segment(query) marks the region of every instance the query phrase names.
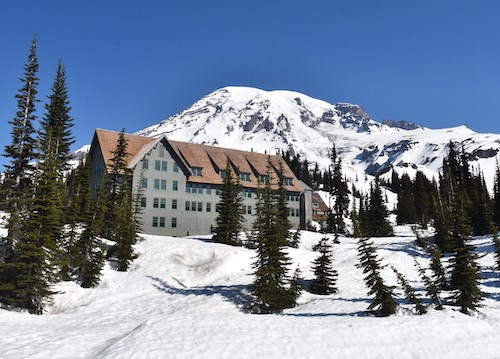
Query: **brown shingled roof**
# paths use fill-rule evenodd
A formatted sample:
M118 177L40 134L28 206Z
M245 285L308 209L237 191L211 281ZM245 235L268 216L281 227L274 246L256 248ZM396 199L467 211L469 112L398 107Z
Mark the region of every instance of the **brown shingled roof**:
M166 139L176 152L180 154L189 167L202 167L202 176L196 176L190 175L188 181L197 183L214 184L222 184L222 180L219 174L214 167L213 163L220 169L225 169L228 157L232 164L241 172L250 173L251 182L241 181L241 185L245 187L254 188L258 188L258 181L253 170L255 170L259 176L267 174L267 165L269 156L274 170L280 170L280 161L283 166L283 175L292 179L293 186L285 186L286 190L298 192L302 191L302 187L299 180L295 176L281 156L276 156L259 153L199 144L190 143L170 140ZM96 135L100 145L105 162L109 164L112 154L115 149L119 134L119 132L99 129L96 129ZM141 136L129 134L124 134L128 144L127 150L130 155L126 158L129 162L140 152L143 147L156 140L157 138ZM272 172L272 179L277 178L276 172Z
M102 153L103 158L105 163L109 166L110 162L113 157L113 153L116 149L116 147L120 132L108 130L100 129L96 129L95 133L99 142ZM130 134L125 134L125 138L127 142L127 149L128 155L125 161L130 162L133 157L147 144L155 140L155 138L136 135Z

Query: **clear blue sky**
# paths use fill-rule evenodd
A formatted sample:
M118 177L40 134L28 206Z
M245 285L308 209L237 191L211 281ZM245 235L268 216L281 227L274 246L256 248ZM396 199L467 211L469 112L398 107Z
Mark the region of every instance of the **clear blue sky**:
M350 102L360 104L376 121L388 118L411 121L433 128L466 124L476 131L500 133L500 0L453 1L355 1L279 1L275 0L231 1L134 1L30 0L26 1L2 1L0 12L0 149L11 140L8 122L16 111L16 95L33 33L37 33L40 68L40 99L45 100L55 75L57 62L60 58L66 66L72 114L75 119L76 147L90 142L95 127L135 131L155 123L189 106L204 95L224 86L250 86L266 89L290 89L331 102ZM43 115L43 107L39 104L38 114Z

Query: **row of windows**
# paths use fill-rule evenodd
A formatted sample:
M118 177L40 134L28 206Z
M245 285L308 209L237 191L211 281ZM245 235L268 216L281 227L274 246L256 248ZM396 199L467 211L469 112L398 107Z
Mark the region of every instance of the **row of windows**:
M167 180L165 179L154 179L153 184L153 188L155 189L166 190L167 188ZM144 189L148 188L148 179L146 178L142 178L141 181L141 188ZM178 182L179 181L176 180L172 181L172 190L177 192L178 188Z
M191 193L196 194L196 193L201 194L205 193L204 192L209 195L212 193L212 189L210 185L205 185L188 183L186 185L186 193Z
M300 196L297 194L291 194L289 195L288 196L288 201L295 202L293 201L299 202L300 200Z
M166 172L168 168L168 165L167 161L154 160L154 167L156 171L161 171ZM149 160L147 159L143 159L142 162L142 169L147 170L145 169L149 169ZM173 164L173 172L179 172L179 167L178 165L175 161ZM164 156L159 156L162 157Z
M185 210L187 211L191 211L196 212L194 211L202 212L203 210L203 202L187 201L185 203ZM208 202L206 202L205 208L206 212L211 212L212 210L212 203Z
M152 217L152 226L154 227L158 227L165 228L165 217L158 217L154 216L156 217ZM173 217L171 220L171 228L176 228L177 226L177 218Z

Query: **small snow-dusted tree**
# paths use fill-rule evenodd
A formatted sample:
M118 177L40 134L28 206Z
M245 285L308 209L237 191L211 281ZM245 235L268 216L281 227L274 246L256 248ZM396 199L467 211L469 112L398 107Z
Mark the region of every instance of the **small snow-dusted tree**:
M397 271L395 267L391 265L391 268L396 275L397 279L399 283L403 289L405 296L409 303L415 305L415 312L420 315L427 313L427 310L424 305L420 297L411 286L403 274Z
M414 257L415 264L423 282L424 282L424 286L427 294L430 298L433 304L435 304L435 310L442 310L443 308L442 302L440 296L440 290L439 288L430 277L427 276L425 269L421 267L421 266Z
M440 250L436 247L430 245L426 247L426 248L430 256L430 268L433 273L433 279L437 286L442 290L448 290L448 282L446 278L446 273L441 261L441 254Z
M395 313L397 306L393 292L394 287L386 285L381 276L380 271L382 268L380 261L377 257L375 247L373 246L373 242L368 242L367 238L360 238L358 241L358 250L359 262L356 267L363 269L363 273L366 274L365 281L366 285L369 290L368 295L376 295L368 308L369 310L376 309L376 313L381 316L388 316Z
M301 234L299 227L294 233L293 232L292 238L290 242L290 247L294 248L298 248L300 242Z
M312 282L311 287L311 292L317 294L325 295L337 292L336 283L337 271L333 269L331 246L328 242L329 241L329 237L323 237L315 247L315 250L319 252L319 256L313 261L313 270L315 277Z

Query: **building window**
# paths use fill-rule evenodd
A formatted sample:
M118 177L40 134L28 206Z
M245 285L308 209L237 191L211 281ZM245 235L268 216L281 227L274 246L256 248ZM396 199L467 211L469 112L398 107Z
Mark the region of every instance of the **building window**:
M177 209L177 199L172 199L172 209Z
M173 172L177 172L179 171L179 167L177 163L175 162L174 161L173 168Z
M220 169L219 174L221 178L225 178L226 174L226 172L223 168L223 170L221 170Z
M185 209L186 211L190 211L190 201L186 201L185 204Z
M206 189L206 194L209 195L211 194L211 187L209 184Z
M250 182L251 181L250 177L250 173L241 172L239 176L242 181Z
M161 171L162 171L166 172L167 170L167 161L162 161L161 164Z
M159 227L163 227L164 229L165 225L165 217L159 217Z
M197 203L193 201L191 203L191 211L195 212L197 208Z
M246 198L252 198L252 190L250 189L244 189L243 192L243 197Z
M284 182L283 184L287 186L291 186L293 185L293 181L292 178L286 177L285 177L283 181Z
M140 202L140 207L141 207L145 208L147 204L147 200L146 197L141 197Z
M166 199L164 198L160 198L160 208L165 209L166 207Z
M153 201L153 208L159 208L159 198L154 198Z
M192 167L192 171L194 176L202 176L202 168L200 167Z
M152 226L154 227L158 227L158 217L153 217L152 220Z
M158 179L154 179L154 189L159 189L160 187L160 180Z
M161 167L161 161L159 160L155 160L155 169L156 171L160 171Z
M203 204L202 202L198 202L198 206L197 208L200 213L203 209Z
M148 159L143 159L142 162L142 169L146 170L146 168L147 170L149 166L149 162Z
M186 193L190 193L191 191L191 184L187 183L186 186Z
M176 228L177 226L177 218L173 217L171 221L171 226L172 228Z
M165 190L167 189L167 181L164 179L163 178L160 182L160 189Z
M163 145L160 144L159 147L159 157L163 158L165 155L165 147L164 149Z
M212 203L208 202L206 204L206 210L207 212L211 212L211 204Z
M247 214L251 215L252 213L252 206L248 205L250 206L245 206L245 214Z
M216 195L221 195L222 191L220 189L216 189Z
M196 186L198 187L198 194L203 194L203 186L201 185Z
M267 175L259 175L259 181L263 184L268 184L269 182L269 176Z
M142 178L141 181L141 188L147 188L147 178Z

